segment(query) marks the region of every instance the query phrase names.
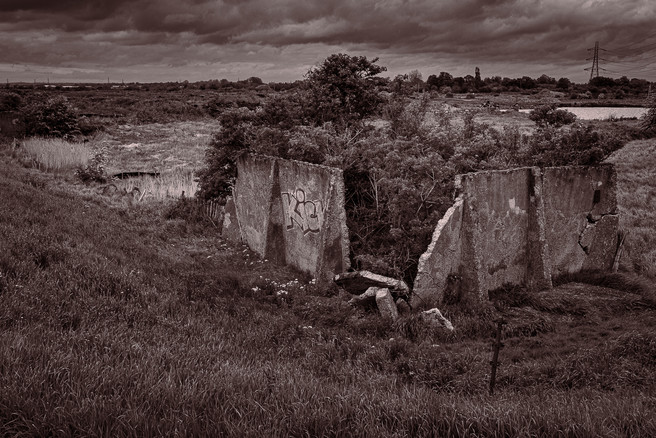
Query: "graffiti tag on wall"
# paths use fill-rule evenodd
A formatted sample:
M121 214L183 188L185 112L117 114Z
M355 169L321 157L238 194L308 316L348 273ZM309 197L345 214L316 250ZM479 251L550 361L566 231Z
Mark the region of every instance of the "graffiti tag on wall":
M324 220L324 213L325 207L321 200L307 200L304 189L297 189L292 192L281 192L282 199L283 211L287 231L297 227L301 229L304 235L311 233L319 233Z

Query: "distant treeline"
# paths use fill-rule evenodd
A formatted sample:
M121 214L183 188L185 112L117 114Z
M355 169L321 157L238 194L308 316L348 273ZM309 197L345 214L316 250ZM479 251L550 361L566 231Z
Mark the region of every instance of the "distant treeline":
M425 81L417 70L403 75L397 75L394 79L377 77L371 78L382 91L398 92L435 91L446 93L492 93L513 92L534 93L544 89L567 93L570 98L599 97L621 99L627 97L639 97L648 94L650 84L647 80L635 78L630 79L626 76L616 79L605 77L595 77L587 83L575 83L564 77L557 79L544 74L537 78L526 76L515 78L496 76L481 78L480 71L477 67L475 74L455 77L447 72L429 75ZM273 82L265 83L261 78L253 76L244 80L232 81L225 79L215 79L194 82L124 83L70 84L6 83L5 88L24 89L40 89L44 88L78 90L98 90L115 89L157 91L172 91L185 89L235 91L248 90L264 92L288 90L303 86L304 80L289 82Z

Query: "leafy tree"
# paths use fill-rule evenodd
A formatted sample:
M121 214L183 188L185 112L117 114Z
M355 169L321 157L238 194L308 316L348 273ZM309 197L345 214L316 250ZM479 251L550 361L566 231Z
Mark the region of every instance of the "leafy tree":
M556 86L558 89L567 90L571 87L571 81L567 78L562 77L557 81Z
M314 123L318 125L327 122L332 122L347 125L359 122L376 112L383 101L376 88L372 78L382 72L387 68L377 65L378 57L370 61L364 56L350 56L346 54L332 54L321 65L309 71L306 76L310 103L308 110Z
M592 78L589 82L589 85L597 87L613 87L616 85L616 81L612 78L600 76Z
M520 88L525 89L532 89L536 87L536 81L532 78L527 76L523 76L519 81L520 85Z
M429 89L438 89L439 87L439 83L438 78L436 75L432 74L433 75L429 75L426 81L426 85L427 85Z

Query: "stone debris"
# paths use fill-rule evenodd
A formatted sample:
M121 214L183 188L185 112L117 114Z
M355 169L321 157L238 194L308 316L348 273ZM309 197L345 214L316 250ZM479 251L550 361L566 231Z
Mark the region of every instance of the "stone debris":
M451 322L443 316L439 309L435 308L420 313L422 320L436 327L442 327L451 331L455 330Z
M365 307L363 308L373 307L376 301L376 290L378 289L373 287L368 289L364 293L355 296L347 302L352 306L357 307Z
M362 294L372 287L389 289L394 296L401 297L407 297L409 293L409 288L404 281L395 279L381 275L375 274L369 271L358 271L342 273L335 276L334 281L337 285L354 295L358 295Z
M392 322L396 321L399 317L397 309L396 304L389 289L387 288L377 288L373 287L368 289L370 290L374 289L376 294L375 297L377 306L380 313L383 318L387 320Z
M401 315L405 315L410 314L412 310L410 306L407 301L403 298L398 298L396 301L396 306L399 314Z

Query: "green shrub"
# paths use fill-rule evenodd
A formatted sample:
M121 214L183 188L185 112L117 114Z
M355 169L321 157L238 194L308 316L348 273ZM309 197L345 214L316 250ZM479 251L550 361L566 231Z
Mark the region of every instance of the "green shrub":
M641 124L642 130L650 135L656 135L656 92L650 98L647 103L648 110Z
M540 127L552 127L557 128L566 125L571 124L576 120L576 116L568 111L557 109L557 104L550 104L538 107L532 110L529 115L529 118L535 122Z
M20 95L14 93L8 92L3 92L0 96L0 112L7 111L14 111L18 110L21 105L22 101Z
M75 172L75 176L83 182L87 183L92 182L106 183L107 177L105 169L105 164L107 161L107 149L104 147L95 153L86 166L79 166Z
M58 137L69 139L81 134L77 115L70 106L66 98L62 96L43 100L37 98L34 102L24 106L21 110L27 136Z
M247 141L247 132L252 124L254 114L246 109L229 109L220 115L221 130L215 134L209 148L206 153L206 166L198 172L199 180L199 188L197 196L204 199L223 199L230 195L237 171L236 166L236 158L250 147Z

